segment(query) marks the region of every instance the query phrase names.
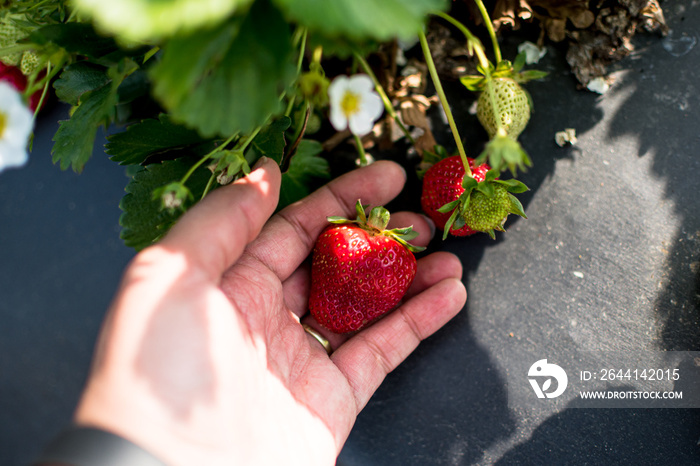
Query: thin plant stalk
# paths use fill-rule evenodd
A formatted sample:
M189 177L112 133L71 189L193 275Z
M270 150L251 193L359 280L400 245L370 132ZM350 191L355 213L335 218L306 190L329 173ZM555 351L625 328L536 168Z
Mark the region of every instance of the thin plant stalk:
M218 146L213 150L204 156L190 168L180 181L181 184L185 184L185 183L194 172L198 168L207 160L211 158L215 154L220 151L230 143L237 135L232 135L222 144Z
M306 43L307 37L307 29L303 27L303 31L301 34L301 42L298 60L297 63L297 76L300 75L303 63L303 59L305 54ZM290 116L293 106L296 100L296 96L292 96L289 101L288 105L285 112L285 116Z
M360 137L355 134L353 134L353 135L357 148L360 159L360 166L364 166L363 167L367 165L367 160L365 151L361 140Z
M442 86L426 39L425 33L421 31L418 36L432 80L446 116L465 170L466 175L472 177L472 173L469 164L457 127Z
M40 99L34 112L33 118L36 120L36 118L40 109L41 109L46 97L50 80L46 80ZM47 75L51 75L51 64L50 61L47 65Z
M358 62L365 72L372 80L375 86L375 89L380 96L387 112L394 120L412 145L416 145L415 141L408 130L400 119L386 93L369 65L364 58L359 53L355 53L355 56Z
M494 29L493 24L489 16L485 6L482 0L474 0L481 14L488 31L490 37L492 42L496 64L500 63L502 61L502 57L500 49Z
M209 179L201 197L200 200L204 199L209 192L213 184L214 180L216 177L215 173L212 173Z

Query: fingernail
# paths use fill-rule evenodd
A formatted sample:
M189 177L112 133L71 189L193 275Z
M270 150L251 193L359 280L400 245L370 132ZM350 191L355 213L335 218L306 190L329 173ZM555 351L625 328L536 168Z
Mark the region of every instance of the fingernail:
M433 220L426 216L421 214L422 217L424 218L430 229L430 239L434 238L436 231L436 226Z
M252 171L256 170L266 164L269 159L265 156L261 156L252 168Z

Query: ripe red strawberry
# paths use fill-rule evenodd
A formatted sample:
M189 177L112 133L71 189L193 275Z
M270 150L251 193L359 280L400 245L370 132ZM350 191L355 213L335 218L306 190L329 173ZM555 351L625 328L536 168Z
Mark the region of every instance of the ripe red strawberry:
M9 83L20 93L24 91L27 85L27 78L20 70L20 69L14 66L9 66L0 62L0 81L4 81ZM35 111L41 97L41 91L37 91L31 96L29 104L31 109Z
M389 220L389 212L382 207L372 208L368 219L359 200L356 207L358 215L357 219L352 221L337 217L328 217L329 222L336 224L328 227L318 238L313 253L309 307L311 313L320 324L335 333L345 333L360 330L396 307L405 294L415 277L417 266L413 252L423 250L407 243L418 235L410 227L390 230L385 229Z
M450 212L444 213L437 211L443 206L458 199L465 190L463 186L463 181L465 173L464 166L459 155L455 155L444 159L437 163L427 170L423 179L423 189L421 199L422 210L434 221L438 229L443 230L451 214ZM467 158L475 181L483 181L486 174L490 168L487 164L475 165L475 159ZM450 233L455 236L467 236L478 232L465 225L460 228L451 228Z

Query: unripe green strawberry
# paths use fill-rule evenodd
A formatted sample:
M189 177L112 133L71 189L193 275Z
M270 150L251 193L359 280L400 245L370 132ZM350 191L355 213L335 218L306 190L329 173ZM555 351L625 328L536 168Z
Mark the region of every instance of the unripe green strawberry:
M417 263L412 251L423 250L406 242L418 235L409 228L386 230L390 214L382 207L372 208L368 219L359 200L356 207L359 218L353 221L329 216L329 221L336 224L328 227L318 238L313 253L309 307L310 312L321 325L336 333L344 333L360 330L386 313L394 309L403 297L414 279L417 269Z
M503 231L503 225L509 213L514 213L519 214L518 209L513 206L512 196L503 185L496 184L492 187L494 192L491 197L477 190L473 191L468 205L463 215L465 226L477 231L487 232L491 230Z
M499 127L510 138L515 140L525 128L530 118L530 106L527 92L514 80L510 78L495 78L486 82L484 90L480 94L477 105L477 117L492 139L499 131Z

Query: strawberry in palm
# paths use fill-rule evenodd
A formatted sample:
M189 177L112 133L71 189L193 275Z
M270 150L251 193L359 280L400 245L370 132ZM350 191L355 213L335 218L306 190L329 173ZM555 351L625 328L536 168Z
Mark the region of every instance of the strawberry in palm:
M335 217L327 218L332 224L319 237L314 248L311 277L312 281L309 302L310 312L321 325L336 333L345 333L360 330L396 307L405 294L415 277L417 266L413 253L425 249L409 245L409 241L418 235L411 227L386 230L389 220L389 212L382 207L373 207L368 218L359 200L356 206L357 220L351 220Z

